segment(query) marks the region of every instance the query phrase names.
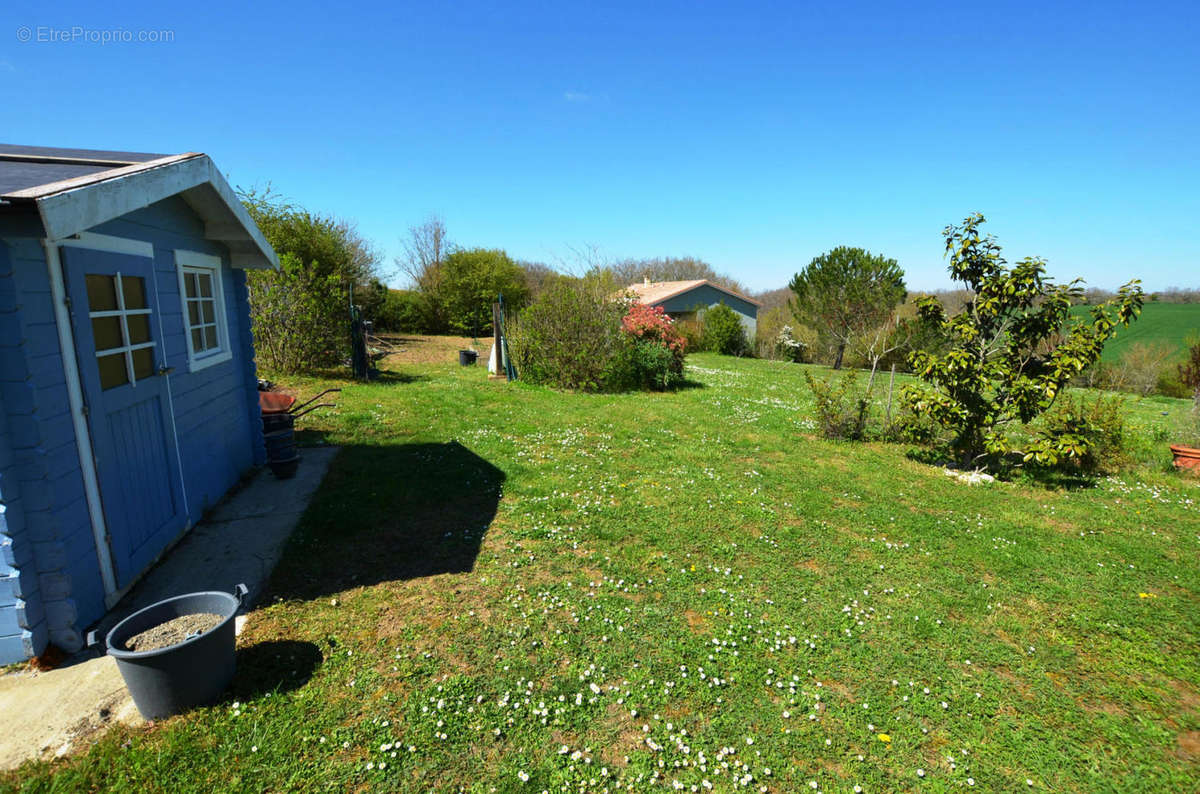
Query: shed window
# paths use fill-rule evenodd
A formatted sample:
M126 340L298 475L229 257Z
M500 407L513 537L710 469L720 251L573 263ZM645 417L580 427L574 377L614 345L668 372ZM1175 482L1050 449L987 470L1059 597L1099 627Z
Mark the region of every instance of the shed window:
M191 371L229 359L231 355L225 318L225 308L221 282L221 261L218 257L187 251L175 251L179 273L181 304Z
M113 275L87 274L85 280L88 302L88 308L97 360L101 389L106 390L127 384L133 384L154 374L154 345L150 328L150 309L146 299L145 280L141 277L118 274Z

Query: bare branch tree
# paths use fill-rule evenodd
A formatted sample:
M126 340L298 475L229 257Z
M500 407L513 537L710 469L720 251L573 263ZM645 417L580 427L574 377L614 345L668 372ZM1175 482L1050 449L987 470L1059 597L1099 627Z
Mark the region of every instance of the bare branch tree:
M451 247L444 222L438 216L430 216L424 223L409 228L409 237L401 242L405 253L396 259L397 266L408 276L416 290L435 296L441 286L442 266Z

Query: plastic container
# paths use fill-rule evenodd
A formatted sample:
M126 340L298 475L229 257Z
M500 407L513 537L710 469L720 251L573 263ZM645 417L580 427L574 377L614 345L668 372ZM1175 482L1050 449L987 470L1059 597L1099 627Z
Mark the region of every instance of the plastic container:
M476 363L478 356L478 352L473 350L459 350L459 362L461 366L468 366L473 365Z
M106 652L113 657L139 712L148 720L165 718L216 701L228 686L235 672L236 660L234 617L248 591L244 584L238 584L234 594L218 591L198 592L162 600L136 612L121 621L106 635ZM220 614L224 619L211 630L168 647L142 652L128 650L126 643L134 636L177 617L200 613Z

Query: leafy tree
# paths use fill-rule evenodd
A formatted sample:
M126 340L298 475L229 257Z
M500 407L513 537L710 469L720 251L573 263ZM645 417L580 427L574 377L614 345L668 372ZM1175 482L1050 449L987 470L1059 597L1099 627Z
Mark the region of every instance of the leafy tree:
M743 355L748 347L744 327L737 313L721 301L718 305L707 308L703 312L701 342L703 349L727 355Z
M524 306L529 294L525 271L501 249L474 248L457 250L447 255L442 265L442 280L439 288L442 302L451 328L465 335L477 336L489 331L492 321L492 304L501 293L507 304L514 310Z
M861 249L842 246L814 258L809 265L795 275L789 284L793 294L793 310L796 318L818 330L836 351L833 369L840 369L846 349L852 342L882 325L894 308L904 300L906 292L902 271L896 261Z
M376 329L382 331L420 333L426 332L430 324L430 319L427 313L427 304L418 291L389 289L373 318Z
M243 203L280 258L280 271L261 270L249 272L247 282L257 357L265 369L278 372L298 372L338 364L349 358L349 295L352 285L357 293L368 294L379 264L379 255L350 222L309 212L284 200L268 189L260 191L254 189L240 192Z
M1004 430L1012 421L1027 423L1049 408L1070 380L1098 360L1104 345L1120 325L1128 325L1139 313L1144 297L1137 280L1123 286L1115 300L1090 307L1090 321L1074 321L1064 333L1071 305L1084 294L1079 280L1057 286L1046 276L1044 260L1026 257L1009 268L994 237L980 235L984 216L974 213L960 226L948 226L944 233L951 277L973 293L961 312L949 318L936 298L927 297L918 301L921 320L939 327L949 341L944 352L916 351L910 358L915 374L926 383L905 388L904 400L910 407L952 434L951 446L961 466L977 465L986 458L995 462L1011 450ZM1077 441L1051 435L1040 438L1025 450L1025 459L1047 464L1080 452Z

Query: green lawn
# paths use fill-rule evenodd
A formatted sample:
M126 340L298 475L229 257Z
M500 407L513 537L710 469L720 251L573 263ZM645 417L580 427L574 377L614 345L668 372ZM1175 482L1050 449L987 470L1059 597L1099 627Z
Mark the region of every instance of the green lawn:
M1116 364L1133 344L1164 344L1176 351L1178 359L1183 359L1189 338L1194 342L1200 339L1200 303L1186 304L1174 304L1151 302L1145 304L1139 317L1130 327L1120 330L1115 338L1105 346L1102 358L1106 363ZM1073 316L1086 317L1089 306L1077 306L1072 309Z
M688 358L697 386L673 394L581 395L486 381L482 369L415 363L370 386L345 385L337 410L320 415L305 440L344 446L246 630L235 690L225 702L142 730L112 730L89 754L0 777L0 785L45 790L115 789L145 791L274 790L529 791L704 790L801 791L1194 791L1200 772L1200 486L1168 471L1163 428L1183 415L1184 401L1131 402L1143 463L1137 471L1068 492L1020 482L967 486L907 456L903 445L833 443L814 437L809 397L798 365L697 355ZM317 381L289 383L309 393Z

